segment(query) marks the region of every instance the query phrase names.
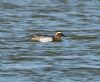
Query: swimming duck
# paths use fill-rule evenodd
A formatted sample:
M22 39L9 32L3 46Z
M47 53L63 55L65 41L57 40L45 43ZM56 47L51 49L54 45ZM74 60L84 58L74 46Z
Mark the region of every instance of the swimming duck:
M62 37L67 37L61 32L56 32L54 36L45 36L33 35L31 39L33 41L46 42L57 42L61 41L61 37L64 36Z

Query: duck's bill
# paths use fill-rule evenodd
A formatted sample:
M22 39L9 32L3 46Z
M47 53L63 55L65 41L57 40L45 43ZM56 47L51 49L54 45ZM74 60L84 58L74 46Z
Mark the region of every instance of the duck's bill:
M62 34L63 37L68 37L66 35Z

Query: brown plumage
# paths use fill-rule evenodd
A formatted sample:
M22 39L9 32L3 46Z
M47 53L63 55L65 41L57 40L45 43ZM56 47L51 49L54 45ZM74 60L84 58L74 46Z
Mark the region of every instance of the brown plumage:
M61 41L61 37L66 35L62 35L64 34L61 32L60 32L56 32L54 36L53 37L51 36L52 37L48 36L43 36L33 35L32 39L31 37L32 41L47 42L54 42L52 41L56 42L54 41L58 42L56 41Z

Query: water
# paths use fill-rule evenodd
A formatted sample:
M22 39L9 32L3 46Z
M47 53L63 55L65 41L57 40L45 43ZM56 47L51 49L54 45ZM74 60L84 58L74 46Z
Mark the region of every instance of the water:
M100 0L0 0L0 82L100 82ZM63 38L63 42L52 42L48 43L32 42L30 39L31 35L38 34L45 34L50 35L55 33L57 31L62 31L68 37Z

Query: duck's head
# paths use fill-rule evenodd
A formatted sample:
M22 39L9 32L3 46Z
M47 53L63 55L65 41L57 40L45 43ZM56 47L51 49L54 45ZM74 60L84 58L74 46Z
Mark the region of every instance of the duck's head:
M56 38L67 37L61 32L56 32L55 37Z

